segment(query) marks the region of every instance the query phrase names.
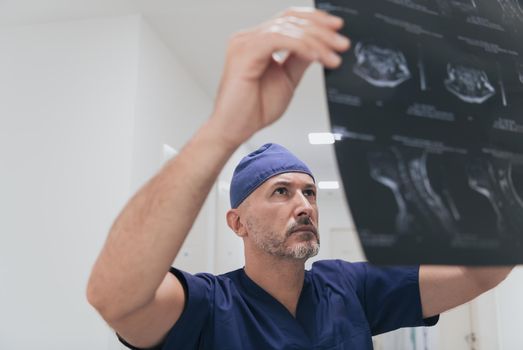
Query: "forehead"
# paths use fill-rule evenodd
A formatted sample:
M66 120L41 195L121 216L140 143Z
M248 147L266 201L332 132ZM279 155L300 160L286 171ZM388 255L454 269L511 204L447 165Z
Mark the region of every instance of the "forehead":
M267 180L250 194L246 199L246 202L255 197L264 195L268 192L272 191L279 186L288 186L300 188L316 188L314 181L310 175L304 173L296 172L292 172L288 173L284 173L276 175L272 177Z
M288 173L283 173L272 177L265 182L260 186L260 189L269 188L276 185L281 184L286 184L299 187L308 186L315 187L314 181L308 174L297 172L292 172Z

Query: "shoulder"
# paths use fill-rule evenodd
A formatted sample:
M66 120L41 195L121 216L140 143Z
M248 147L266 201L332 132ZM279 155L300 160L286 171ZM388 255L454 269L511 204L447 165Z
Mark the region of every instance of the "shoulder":
M185 305L178 321L171 330L170 334L170 338L184 341L189 338L194 340L198 338L200 330L205 328L217 307L224 307L231 304L231 302L238 293L235 282L233 281L236 271L221 275L217 275L209 273L197 273L193 274L182 270L171 267L170 271L180 282L184 290L185 298Z
M312 278L318 280L322 280L331 283L335 282L339 284L348 284L355 288L363 279L364 281L368 268L368 263L364 262L349 262L337 259L333 260L322 260L314 262L310 271Z
M418 280L419 266L400 266L396 267L384 266L376 266L366 262L349 262L341 260L321 260L314 263L310 271L312 278L318 278L344 282L349 284L355 288L359 288L363 285L378 283L398 281L408 281L410 282Z
M331 260L321 260L314 262L310 271L315 274L326 275L339 275L340 273L347 274L353 276L361 275L366 273L369 264L365 262L349 262L342 260L336 259Z
M212 302L216 297L225 296L236 291L236 282L238 274L238 270L233 271L223 274L217 275L209 273L197 273L193 274L188 272L171 267L170 271L181 283L184 289L186 298L201 301L206 299Z

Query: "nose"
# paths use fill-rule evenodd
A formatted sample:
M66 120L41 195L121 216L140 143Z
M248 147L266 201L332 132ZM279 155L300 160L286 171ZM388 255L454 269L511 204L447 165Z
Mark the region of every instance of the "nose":
M308 198L300 191L297 191L295 197L296 197L295 202L296 202L295 213L294 213L296 218L301 216L305 216L312 217L313 215L314 209Z

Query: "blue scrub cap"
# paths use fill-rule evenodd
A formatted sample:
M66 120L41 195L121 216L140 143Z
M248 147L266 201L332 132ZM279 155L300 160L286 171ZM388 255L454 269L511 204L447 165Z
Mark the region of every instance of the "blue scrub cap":
M267 180L272 177L279 174L291 172L299 172L307 174L314 180L312 173L305 163L300 160L288 150L280 145L272 143L267 143L260 147L260 148L244 157L236 167L232 179L230 189L230 198L231 208L236 208L257 188Z

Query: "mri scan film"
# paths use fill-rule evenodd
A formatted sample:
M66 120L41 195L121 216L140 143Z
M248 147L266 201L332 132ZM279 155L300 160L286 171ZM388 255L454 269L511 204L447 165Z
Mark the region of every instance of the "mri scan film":
M367 258L375 264L441 264L496 265L523 263L523 39L523 0L514 0L316 0L316 7L344 18L346 24L340 31L352 40L352 48L343 54L341 67L325 70L325 81L332 133L336 135L335 150L349 208Z

